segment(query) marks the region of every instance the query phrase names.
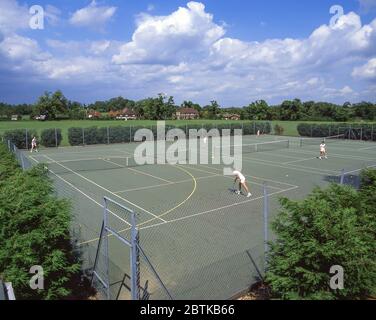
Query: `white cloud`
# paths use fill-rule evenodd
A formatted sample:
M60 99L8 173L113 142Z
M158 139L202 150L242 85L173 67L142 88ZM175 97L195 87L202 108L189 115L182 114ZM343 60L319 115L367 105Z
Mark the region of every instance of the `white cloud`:
M46 19L51 26L56 26L60 23L61 19L61 17L60 19L61 11L56 7L51 5L47 5L45 8L45 15Z
M12 0L0 0L0 33L7 34L16 31L20 29L24 29L29 28L29 21L30 17L29 13L29 9L26 5L20 6L16 1Z
M354 68L352 75L356 78L372 80L376 80L376 58L372 58L365 64L363 66Z
M124 44L119 54L113 56L113 61L118 64L130 64L134 63L145 64L155 63L170 64L177 63L181 61L190 60L199 58L201 53L205 55L212 44L224 35L224 29L213 22L213 16L205 12L205 5L195 2L189 2L186 8L181 7L170 15L161 17L148 15L145 14L139 17L137 23L137 28L133 35L131 42Z
M69 21L72 25L80 27L87 27L95 29L103 29L106 23L113 17L116 12L117 8L115 7L102 6L98 6L94 0L88 6L80 9L75 12L71 17Z
M325 99L336 102L374 99L375 95L372 91L372 82L359 80L375 80L376 34L376 19L365 26L357 14L349 13L339 19L338 24L333 27L326 25L319 26L306 38L270 39L258 42L232 38L226 35L225 24L217 23L202 3L190 2L185 7L181 7L165 16L155 16L150 13L139 15L131 41L120 42L109 39L78 41L50 39L46 41L48 52L41 49L37 41L11 33L0 40L0 75L15 71L30 73L45 86L52 85L84 93L90 88L86 100L101 99L105 96L124 95L136 99L164 92L175 96L177 102L191 99L203 104L215 99L223 105L244 105L254 100L263 99L273 103L286 99L320 100ZM94 12L100 7L93 1L89 6L78 11L72 16L84 26L91 26L101 20ZM102 27L108 19L102 18ZM25 76L22 81L29 81ZM57 20L60 14L56 11Z

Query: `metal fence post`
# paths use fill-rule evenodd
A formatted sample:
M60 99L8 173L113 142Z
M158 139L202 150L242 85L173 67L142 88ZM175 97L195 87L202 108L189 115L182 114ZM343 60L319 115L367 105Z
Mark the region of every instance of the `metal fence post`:
M82 129L82 133L83 145L85 145L85 131L83 127Z
M139 267L140 269L139 251L138 247L139 239L139 235L138 231L136 227L136 223L135 214L133 213L131 217L132 221L131 234L131 267L131 292L132 300L139 300L140 298L140 274Z
M26 150L28 150L28 131L29 130L25 129L25 142L26 146L25 144Z
M109 300L111 299L110 290L110 284L109 265L109 249L108 230L107 232L108 224L108 215L107 202L105 198L104 200L104 226L103 230L104 248L105 264L106 272L105 277L106 275L107 289L107 299Z
M109 133L110 128L108 126L107 129L107 144L110 144L110 134L109 136L110 132Z
M341 172L340 184L343 185L344 185L345 171L345 169L342 169Z
M57 128L55 128L55 143L56 149L58 146L58 139L57 132Z
M132 126L128 127L130 128L129 132L130 131L129 141L131 144L132 140Z
M265 181L263 185L264 203L263 209L264 221L264 270L266 273L267 267L267 258L269 248L268 243L268 221L269 205L268 198L267 185Z

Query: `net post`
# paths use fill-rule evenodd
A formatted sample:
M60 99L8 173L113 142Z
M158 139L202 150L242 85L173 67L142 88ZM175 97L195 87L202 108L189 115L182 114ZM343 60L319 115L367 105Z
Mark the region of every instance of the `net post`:
M107 143L109 146L110 142L110 136L109 131L110 129L107 125Z
M11 151L11 149L10 140L7 140L8 150Z
M130 265L131 271L131 294L132 300L140 300L140 270L139 247L139 233L136 226L136 222L135 213L132 213L131 220L132 220L131 235L131 251L130 255L131 255L130 259L131 267Z
M345 173L345 169L343 169L341 170L340 185L344 185Z
M132 125L128 128L130 128L129 133L130 131L129 142L130 143L132 143Z
M82 129L82 138L83 146L85 146L85 131L83 127Z
M267 257L269 249L268 244L268 222L269 206L269 202L266 182L264 182L263 184L263 188L264 202L263 208L264 228L264 269L265 273L267 269Z

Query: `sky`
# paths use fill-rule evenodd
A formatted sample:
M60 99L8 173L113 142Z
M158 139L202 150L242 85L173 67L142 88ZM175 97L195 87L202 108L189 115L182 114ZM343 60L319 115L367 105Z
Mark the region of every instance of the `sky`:
M70 100L88 103L120 96L135 100L157 96L160 92L174 97L178 105L186 99L204 105L215 99L222 107L243 106L257 100L265 100L270 104L276 104L288 99L324 101L338 103L367 101L376 102L376 0L250 0L210 0L204 1L144 0L0 0L0 102L15 103L33 103L46 91L62 90L65 96Z

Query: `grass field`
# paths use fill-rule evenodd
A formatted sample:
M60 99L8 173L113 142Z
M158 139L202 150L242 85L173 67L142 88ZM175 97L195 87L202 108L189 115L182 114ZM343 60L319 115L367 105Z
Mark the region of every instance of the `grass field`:
M68 146L68 128L75 127L86 128L95 126L100 127L119 126L117 125L126 126L149 126L156 125L156 121L150 120L125 121L113 120L74 120L52 121L45 121L45 122L29 120L30 121L25 120L21 121L0 121L0 135L5 131L15 129L33 129L37 130L39 134L43 129L58 128L62 130L63 139L62 146ZM165 122L170 125L183 126L187 124L203 124L208 123L212 124L235 123L239 123L239 121L211 120L169 120ZM271 121L273 129L276 124L281 125L284 129L283 135L288 136L299 136L296 126L304 121ZM309 121L309 123L315 123L320 124L329 123L331 122L315 122ZM248 121L240 121L240 122L250 122Z

